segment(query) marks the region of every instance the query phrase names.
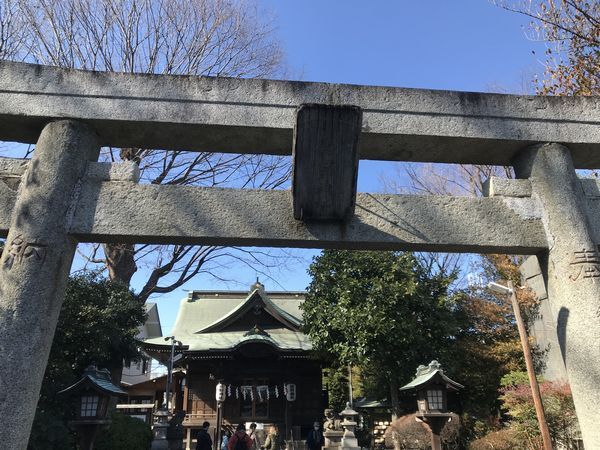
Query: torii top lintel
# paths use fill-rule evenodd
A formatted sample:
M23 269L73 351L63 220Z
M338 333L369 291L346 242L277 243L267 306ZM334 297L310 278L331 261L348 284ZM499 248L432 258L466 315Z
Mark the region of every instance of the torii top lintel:
M530 144L542 142L560 142L570 147L577 168L600 168L600 97L540 97L286 81L92 72L3 61L0 65L0 140L35 143L44 124L53 119L75 119L91 124L100 135L102 144L114 146L242 153L291 154L297 107L304 104L355 105L363 111L359 152L360 159L508 165L518 151Z

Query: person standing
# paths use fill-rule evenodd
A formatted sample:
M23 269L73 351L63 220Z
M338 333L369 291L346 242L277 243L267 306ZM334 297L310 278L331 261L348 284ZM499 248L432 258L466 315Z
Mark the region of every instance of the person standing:
M227 428L223 428L222 431L222 440L220 449L223 450L228 450L228 442L231 436L231 431Z
M196 450L212 450L212 439L208 432L210 426L209 422L205 421L202 426L197 435L197 439Z
M310 430L307 437L306 443L308 450L321 450L324 444L324 437L319 422L315 421L313 425L313 429Z
M265 450L279 450L280 446L279 443L279 439L278 430L277 426L274 425L270 427L268 435L265 440L264 444L261 448Z
M184 430L182 423L186 415L185 411L177 410L174 415L169 421L169 426L167 430L167 434L168 446L169 450L181 450L183 446Z
M241 423L237 426L236 431L228 441L228 450L251 450L252 445L252 441L246 432L245 423Z
M250 429L249 436L251 438L252 442L252 450L260 450L260 441L256 431L257 429L257 424L253 422L252 424L251 422L249 429Z

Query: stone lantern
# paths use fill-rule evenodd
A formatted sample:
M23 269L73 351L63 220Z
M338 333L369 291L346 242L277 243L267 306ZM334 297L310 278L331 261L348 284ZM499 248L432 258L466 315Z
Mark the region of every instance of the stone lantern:
M355 450L359 450L358 442L355 436L354 432L356 428L357 424L357 420L359 413L352 409L349 402L348 402L345 409L339 413L343 419L340 425L344 428L344 433L341 441L341 445L342 449Z
M416 378L404 386L399 389L402 391L416 391L417 397L417 417L428 425L431 431L432 439L432 450L441 450L441 443L440 434L446 423L450 421L452 415L448 412L447 397L448 391L457 391L465 387L444 375L440 364L435 360L430 362L428 366L422 365L418 367L416 374Z
M153 438L151 446L151 450L164 450L168 449L169 444L167 438L167 433L169 426L169 412L165 409L161 409L154 412L154 418L152 430L153 434Z
M84 372L83 376L78 382L59 392L59 394L77 394L77 418L68 423L76 430L79 437L79 448L83 450L93 450L95 440L100 430L111 422L108 416L109 411L119 396L125 396L126 392L112 383L110 373L107 369L98 369L94 366L90 366Z

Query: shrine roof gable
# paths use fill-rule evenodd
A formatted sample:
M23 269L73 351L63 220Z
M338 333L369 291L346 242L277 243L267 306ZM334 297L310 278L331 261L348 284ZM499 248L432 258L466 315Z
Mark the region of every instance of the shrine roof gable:
M301 322L301 314L300 305L304 299L304 294L300 292L266 292L256 289L252 289L251 293L239 291L190 291L187 298L182 300L173 331L174 335L181 339L187 336L206 334L217 331L221 331L228 325L242 317L256 306L261 305L263 310L286 328L295 331L299 329Z
M196 329L193 333L206 333L210 332L221 331L246 315L256 308L264 310L265 312L286 328L290 329L294 331L299 331L301 324L301 318L279 306L269 298L265 291L259 288L255 288L249 295L234 308L226 312L215 320ZM200 302L199 306L203 305Z

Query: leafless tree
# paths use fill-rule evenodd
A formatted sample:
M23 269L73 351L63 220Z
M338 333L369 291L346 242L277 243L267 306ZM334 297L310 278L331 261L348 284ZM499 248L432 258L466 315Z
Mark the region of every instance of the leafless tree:
M495 4L507 10L521 14L530 19L527 32L530 39L544 41L548 43L545 55L545 72L543 77L537 79L538 93L546 95L600 95L600 5L599 1L579 0L492 0Z
M1 56L69 68L135 73L183 74L240 77L257 77L276 76L282 68L282 51L274 36L272 22L253 0L1 0L3 7L0 23L14 24L15 16L24 23L22 35L9 26L0 36L6 36L0 48L7 48ZM139 163L144 183L178 185L250 187L267 189L279 187L289 180L289 163L285 158L260 155L220 154L133 148L104 148L102 157L110 161L130 160ZM110 278L129 284L139 265L150 267L150 274L139 294L140 301L146 301L151 294L168 292L179 287L199 273L216 271L229 258L237 258L248 264L264 264L266 253L251 253L242 249L175 245L166 247L115 243L96 246L85 252L90 264L98 264L107 270Z
M529 39L546 41L549 45L546 55L546 77L538 81L538 93L545 95L599 95L600 84L600 3L586 0L490 0L495 4L507 10L521 14L531 19L527 29ZM403 169L409 180L408 190L418 193L440 195L481 195L483 182L492 175L510 177L514 176L510 167L459 165L406 164ZM388 189L398 190L397 186L388 183Z
M513 168L487 165L447 164L417 163L404 163L396 165L396 172L394 176L381 178L385 191L403 194L432 195L474 196L483 196L484 182L492 176L513 177ZM457 272L462 266L466 266L466 259L460 254L452 254L436 252L416 254L424 266L432 273L443 271L447 273ZM400 180L407 180L403 185Z
M16 0L0 0L0 59L9 59L18 57L24 43L25 35L25 30L22 19L17 13Z
M448 164L416 163L405 163L398 166L397 172L398 176L393 179L383 179L386 190L401 193L411 193L427 195L482 196L485 181L492 176L513 177L513 173L511 167L504 167L488 165ZM401 186L397 180L408 178L408 184Z

